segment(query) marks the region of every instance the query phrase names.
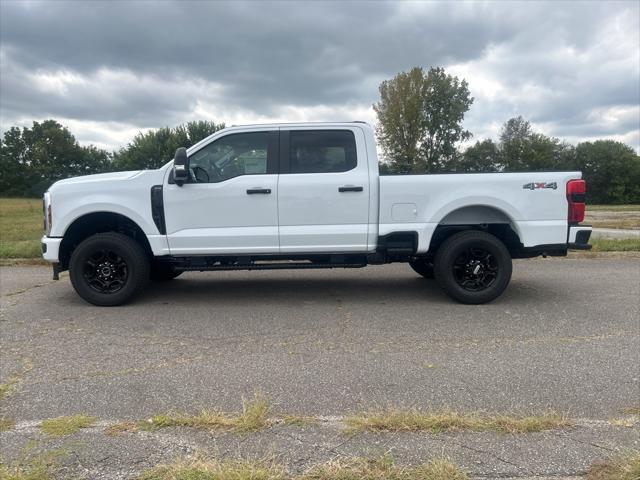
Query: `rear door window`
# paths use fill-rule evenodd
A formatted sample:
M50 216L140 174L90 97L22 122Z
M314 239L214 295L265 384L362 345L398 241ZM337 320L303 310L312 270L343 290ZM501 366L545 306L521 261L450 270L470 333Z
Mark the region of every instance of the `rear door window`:
M331 173L344 172L354 169L357 164L357 159L355 139L353 132L345 130L308 131L290 131L290 149L289 153L290 173Z

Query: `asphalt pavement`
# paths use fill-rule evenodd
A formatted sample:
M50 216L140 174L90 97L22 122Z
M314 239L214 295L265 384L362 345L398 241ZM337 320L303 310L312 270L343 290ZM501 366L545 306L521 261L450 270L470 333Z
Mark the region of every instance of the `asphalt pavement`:
M635 256L596 258L537 259L516 261L512 282L503 296L489 305L467 306L454 303L431 281L419 277L405 264L349 270L186 273L172 282L150 285L146 292L126 307L101 308L88 305L75 294L66 275L54 283L47 267L3 267L0 271L2 310L0 321L0 383L12 383L11 392L0 400L0 417L15 419L17 428L0 434L0 445L10 459L18 457L23 446L33 439L45 449L64 441L46 438L35 426L43 419L80 413L92 414L105 423L139 419L163 412L195 412L204 408L239 412L242 400L260 392L270 399L274 414L296 413L334 420L303 431L280 427L249 435L178 430L113 438L94 427L73 436L82 446L68 467L73 474L90 478L127 478L143 468L193 451L214 450L224 456L279 454L298 470L314 460L390 450L400 461L415 463L444 452L476 477L574 476L583 474L591 462L620 450L640 447L640 424L622 411L640 405L640 258ZM448 408L464 412L536 413L551 409L577 419L577 426L569 431L504 436L486 433L360 435L346 443L332 422L350 413L381 406L428 409ZM626 418L626 426L617 426L611 419Z

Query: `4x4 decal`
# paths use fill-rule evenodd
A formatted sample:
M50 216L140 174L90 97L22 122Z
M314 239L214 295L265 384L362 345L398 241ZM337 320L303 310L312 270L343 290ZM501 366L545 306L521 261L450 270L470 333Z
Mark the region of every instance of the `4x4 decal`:
M556 190L557 188L557 183L555 182L533 182L523 185L523 189L535 190L538 189L551 189Z

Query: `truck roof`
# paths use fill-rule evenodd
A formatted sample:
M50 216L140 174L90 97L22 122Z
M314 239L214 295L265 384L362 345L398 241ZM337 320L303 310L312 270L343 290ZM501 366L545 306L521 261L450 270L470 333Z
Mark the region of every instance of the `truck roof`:
M250 124L232 125L228 127L225 127L225 129L232 128L240 128L261 127L265 126L274 127L290 127L310 125L327 127L328 126L349 126L353 124L363 124L372 127L365 121L357 120L355 121L349 121L327 122L295 122L273 123L262 123Z

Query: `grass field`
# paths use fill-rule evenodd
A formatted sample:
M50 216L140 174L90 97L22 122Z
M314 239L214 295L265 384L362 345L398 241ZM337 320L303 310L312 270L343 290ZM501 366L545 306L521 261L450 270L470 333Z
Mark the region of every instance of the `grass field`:
M41 256L40 239L43 234L43 220L42 201L37 199L0 198L0 258L32 258Z
M588 205L585 219L585 223L593 225L596 228L636 229L640 229L640 205Z
M41 257L40 239L43 234L43 222L42 203L40 199L0 198L0 259L32 259ZM585 222L601 228L629 228L640 229L640 205L624 205L618 206L588 205ZM594 251L640 251L640 239L616 240L593 239Z

